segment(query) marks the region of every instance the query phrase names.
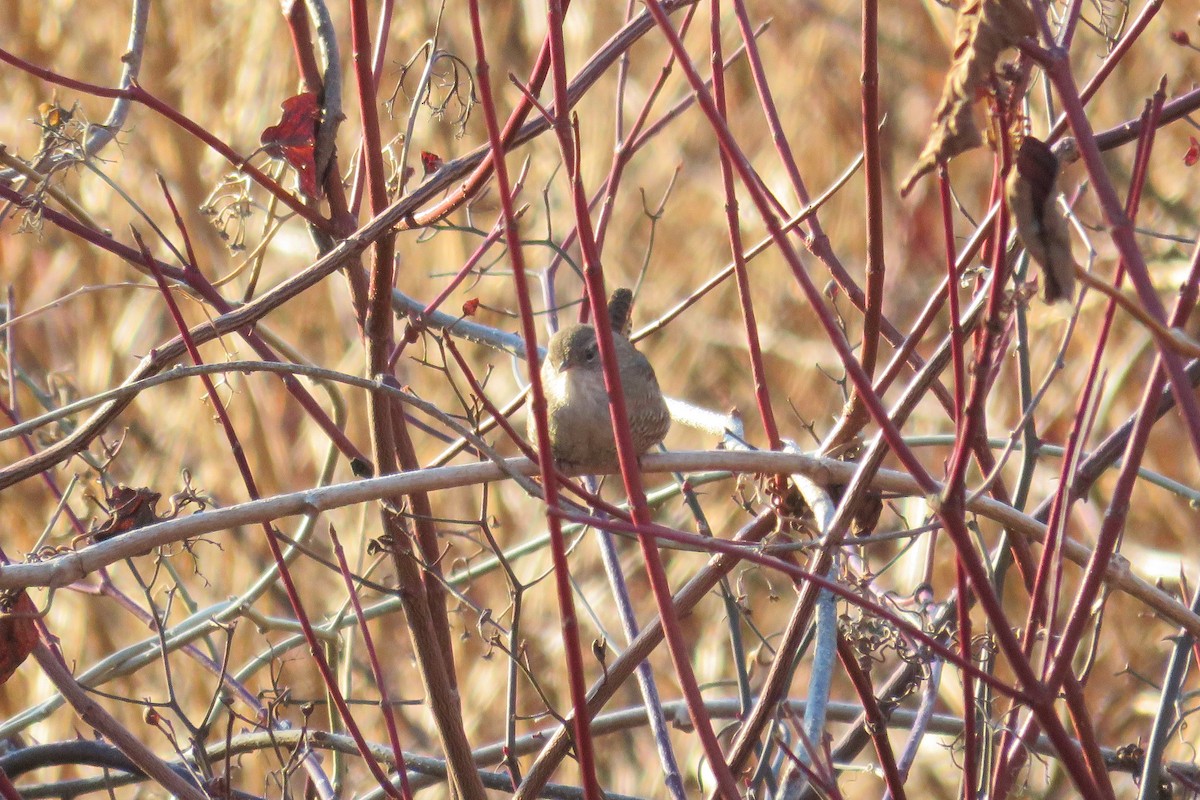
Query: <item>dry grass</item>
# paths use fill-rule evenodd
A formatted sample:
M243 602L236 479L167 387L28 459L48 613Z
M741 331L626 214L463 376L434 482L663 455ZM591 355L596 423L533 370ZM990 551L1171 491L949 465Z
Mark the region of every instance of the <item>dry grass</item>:
M11 288L18 313L45 309L9 329L13 344L0 364L19 375L15 407L21 419L119 384L147 352L177 333L157 289L125 261L47 223L24 234L37 216L14 210L0 233L0 283ZM730 261L719 161L712 129L693 106L632 159L616 201L602 258L608 286L639 284L637 323L651 322ZM251 152L299 83L286 23L273 4L215 2L154 4L141 80L146 88L243 154ZM954 10L913 2L880 5L886 279L884 314L906 332L945 272L936 179L902 201L894 189L923 144L949 56ZM76 167L55 182L123 243L136 225L161 259L175 264L140 212L180 242L155 176L163 175L183 213L201 271L213 280L237 268L263 236L265 192L245 224L246 250L232 253L200 207L231 167L220 156L146 108L136 105L117 142L88 168ZM118 563L77 588L111 581L111 591L32 592L76 674L153 634L132 611L152 603L174 623L246 589L271 561L258 527L212 533L161 561L146 557ZM820 194L859 153L859 7L848 2L752 3L753 19L772 21L760 44L790 146L812 195ZM147 390L104 432L103 441L123 444L105 472L110 481L171 494L183 488L182 469L220 507L248 499L200 382L187 379ZM845 402L838 357L776 250L770 248L750 269L767 379L782 434L810 450L832 426ZM642 344L668 394L716 410L740 409L752 445L767 446L755 408L745 332L734 283L729 280ZM1146 738L1175 629L1119 593L1107 601L1086 693L1101 744L1114 747ZM263 497L317 486L330 442L273 376L229 374L218 385ZM219 662L228 643L230 671L296 726L314 703L310 727L330 729L324 688L302 641L249 669L273 645L290 639L292 611L284 592L273 588L227 633L214 630L197 646ZM6 2L6 51L65 76L115 86L128 3ZM450 615L467 735L474 746L503 740L509 660L486 640L511 621L509 587L497 571L458 584ZM683 622L698 680L711 697L736 697L735 662L769 646L789 617L795 592L786 577L747 565L730 576L746 616L744 654L731 654L725 610L715 593ZM1087 110L1098 131L1136 117L1164 73L1170 98L1192 90L1200 56L1169 41L1167 32L1184 28L1200 39L1194 6L1171 1ZM475 521L484 513L500 546L515 547L544 533L543 506L511 482L434 493L446 573L483 560L489 553ZM78 478L67 504L81 519L102 516L85 495L103 496L94 467L78 457L0 493L0 529L6 557L20 562L49 529L48 543L67 546L75 535L54 496ZM316 365L362 375L363 348L344 278L338 273L267 316L259 326ZM1131 497L1124 545L1138 575L1176 588L1181 568L1194 590L1195 502L1142 481ZM441 229L397 237L397 287L429 301L473 252L496 219L495 185ZM529 269L542 271L573 223L561 157L552 137L544 135L509 158L513 170L528 158L522 226ZM558 714L570 709L549 553L543 548L514 563L527 590L520 624L528 665ZM1158 131L1139 228L1193 239L1197 236L1196 170L1180 166L1195 125L1184 120ZM1155 349L1144 327L1118 313L1088 445L1093 446L1135 412ZM527 76L546 31L541 3L487 3L485 30L501 119L520 97L506 75ZM1083 303L1076 335L1035 417L1044 442L1061 445L1070 432L1105 302L1095 292ZM910 595L931 559L933 596L942 601L954 590L954 549L944 536L874 545L863 553L889 590ZM797 208L742 61L727 75L733 133L766 184L791 210ZM603 674L586 645L604 633L618 652L625 644L591 533L571 553L589 683ZM665 797L649 731L640 727L599 738L600 782L609 791ZM54 96L50 85L7 65L0 67L0 138L9 151L29 158L38 148L37 106ZM392 562L367 550L382 530L374 503L322 514L311 547L329 558L328 528L336 528L354 569L390 586ZM158 754L172 758L169 741L142 721L142 699L166 700L168 683L160 660L103 683L102 691L134 701L99 700ZM583 182L591 194L611 167L615 68L579 104ZM864 264L864 185L860 172L821 211L832 249L858 281ZM518 331L508 259L494 248L481 272L443 306L453 314L470 297L482 301L476 322ZM1198 489L1197 459L1180 416L1172 411L1156 425L1142 466ZM451 160L487 141L483 116L474 112L460 129L447 117L417 112L411 163L425 150ZM929 735L907 785L911 796L956 797L961 776L954 738ZM438 3L397 7L381 94L386 98L432 29ZM409 348L397 371L400 382L447 411L461 412L432 337ZM621 4L576 3L564 32L572 73L622 24ZM403 616L395 610L372 624L395 698L421 699ZM258 294L308 267L316 255L301 220L285 222L262 259ZM770 501L748 477L705 485L700 499L715 534L728 537L749 518L736 499L743 491L756 511ZM349 613L340 575L303 556L293 570L311 619ZM218 687L215 677L178 649L170 657L170 683L181 710L197 721ZM993 156L984 148L957 158L949 171L964 212L978 220L986 210ZM1144 235L1139 239L1156 285L1169 307L1195 246ZM463 341L461 348L498 406L519 392L524 372L498 351ZM1051 370L1064 328L1063 316L1033 301L1027 357L1036 384ZM1014 346L1008 347L987 406L989 435L1005 438L1020 418ZM378 697L359 636L346 633L328 647L349 695L369 703ZM627 125L662 67L668 48L654 32L630 49ZM332 4L342 47L347 117L338 141L339 165L349 175L360 131L350 62L346 4ZM53 695L54 689L31 661L0 692L0 717L7 719ZM1073 508L1068 535L1091 544L1113 492L1114 471ZM243 790L278 797L276 753L242 755L232 780ZM14 733L25 743L62 741L92 731L65 707ZM416 704L397 709L404 749L440 756L430 717ZM441 47L474 65L466 4L452 2L442 22ZM1076 791L1054 762L1035 760L1022 776L1035 796L1072 797ZM657 613L633 543L617 543L640 620ZM920 526L929 512L920 497L889 502L876 532ZM365 393L343 386L349 440L370 453ZM902 430L912 436L953 433L953 423L930 396ZM1071 56L1083 81L1107 50L1097 31L1082 26ZM104 120L109 101L60 88L56 101L92 123ZM521 681L518 731L548 728L543 700ZM1037 466L1026 509L1057 491L1060 461L1046 456ZM256 357L244 341L231 335L201 348L209 363ZM702 754L694 735L672 734L691 795ZM356 756L336 765L326 757L329 774L345 769L343 797L375 785ZM879 797L884 783L873 773L846 772L839 783L846 797ZM668 575L678 587L704 563L698 554L667 554ZM675 497L656 510L656 521L691 532L696 523ZM711 449L714 438L678 425L666 441L671 449ZM957 670L946 670L938 712L960 714L962 697ZM662 647L650 659L665 698L678 697L674 671ZM369 741L387 742L378 708L361 704L354 712ZM1105 156L1118 192L1129 186L1131 145ZM920 447L921 461L940 479L953 444ZM676 68L655 108L658 113L691 93ZM707 64L706 9L687 40L697 65ZM1111 279L1115 251L1102 231L1096 231L1097 272ZM1175 736L1166 757L1191 762L1196 739L1188 727ZM405 130L408 97L402 89L394 117L383 119L385 141ZM1004 595L1015 626L1024 624L1027 598L1014 581ZM861 337L861 318L841 294L835 301L853 344ZM418 460L428 464L446 445L414 428ZM766 231L743 194L745 242L757 242ZM213 312L177 290L185 318L195 326ZM558 298L578 299L582 284L563 267L557 281ZM1086 224L1101 221L1092 191L1084 191L1076 210ZM0 441L0 466L26 456L23 443ZM930 355L948 325L944 311L918 352ZM640 697L630 680L609 707L637 706ZM1045 132L1044 94L1035 84L1031 119ZM248 284L245 272L221 289L226 298L239 301ZM1087 179L1078 164L1061 179L1069 195ZM38 432L37 448L69 432L70 422ZM819 260L802 254L818 286L829 280ZM791 696L805 696L809 668L801 662ZM880 684L897 662L890 653L871 673ZM1071 598L1081 571L1067 567L1062 597ZM95 771L66 767L36 776L70 778ZM842 676L832 688L835 700L856 701ZM981 542L996 545L998 526L980 521ZM338 459L333 482L354 480L346 458ZM554 775L557 783L579 783L570 761ZM1021 462L1015 456L1002 474L1012 488ZM725 21L727 53L739 41L731 18ZM1119 796L1133 796L1129 777L1113 777ZM968 237L975 226L956 213L957 234ZM895 400L912 375L907 371L884 399ZM504 454L518 452L504 436L492 436ZM221 741L226 721L221 715L208 740ZM647 215L671 187L660 218ZM89 449L93 465L103 458L99 439ZM289 535L300 523L292 517L277 523ZM869 747L856 763L874 764Z

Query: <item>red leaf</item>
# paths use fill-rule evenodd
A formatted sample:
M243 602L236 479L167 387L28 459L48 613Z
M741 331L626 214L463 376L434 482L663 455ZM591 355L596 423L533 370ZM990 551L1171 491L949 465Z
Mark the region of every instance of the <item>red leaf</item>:
M1185 166L1191 167L1200 161L1200 142L1194 137L1189 137L1189 146L1185 154L1183 159Z
M1170 32L1169 37L1175 43L1182 46L1186 46L1190 44L1190 38L1187 32L1181 29Z
M0 684L6 682L32 651L37 642L38 636L34 621L37 610L28 594L22 591L12 609L0 616Z
M462 306L462 311L465 316L474 316L479 308L480 302L478 298L471 298L464 302Z
M311 197L317 197L317 182L315 158L315 145L318 120L320 111L316 93L308 92L286 98L281 105L283 112L279 124L264 129L260 137L263 150L273 158L283 158L298 172L301 191Z
M421 156L421 160L423 167L425 177L437 172L442 167L444 162L440 156L434 153L427 151L422 151Z

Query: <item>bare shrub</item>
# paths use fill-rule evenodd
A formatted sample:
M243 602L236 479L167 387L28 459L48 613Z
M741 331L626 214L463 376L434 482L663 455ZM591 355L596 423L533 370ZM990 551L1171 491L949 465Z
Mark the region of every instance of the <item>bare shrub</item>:
M565 797L1192 796L1200 790L1190 722L1189 658L1200 630L1193 555L1200 501L1200 330L1194 317L1200 275L1195 8L1186 2L1045 4L1031 0L963 0L963 5L715 3L346 3L83 3L10 3L3 61L0 273L3 278L0 462L2 741L0 795L349 796ZM619 402L611 406L621 469L604 478L580 476L548 456L543 388L525 355L565 323L594 320L610 398L618 380L605 297L622 285L634 289L632 339L654 367L674 417L665 451L638 456Z

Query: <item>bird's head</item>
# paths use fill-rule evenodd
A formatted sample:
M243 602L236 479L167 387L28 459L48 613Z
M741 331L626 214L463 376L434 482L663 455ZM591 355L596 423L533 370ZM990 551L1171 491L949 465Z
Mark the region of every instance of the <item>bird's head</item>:
M595 329L588 325L575 324L559 330L548 344L547 361L554 371L561 374L570 370L601 371L601 363Z

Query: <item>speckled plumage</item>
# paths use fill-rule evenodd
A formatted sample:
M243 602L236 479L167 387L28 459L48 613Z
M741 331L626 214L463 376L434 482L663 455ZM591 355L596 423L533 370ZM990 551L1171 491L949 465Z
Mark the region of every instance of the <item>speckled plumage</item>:
M547 402L550 439L555 459L569 466L606 470L615 468L618 462L608 405L608 395L601 366L595 328L578 324L563 328L551 338L541 374ZM614 333L613 340L620 368L621 380L634 448L639 455L663 440L670 426L670 415L652 367L647 359L624 337ZM531 441L536 440L534 419L530 415L528 431Z

